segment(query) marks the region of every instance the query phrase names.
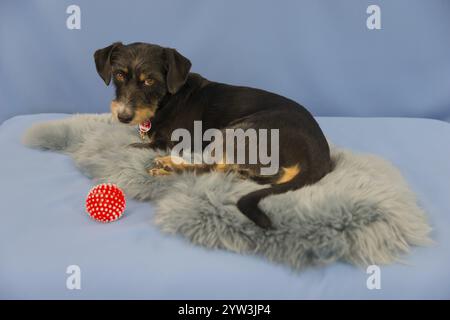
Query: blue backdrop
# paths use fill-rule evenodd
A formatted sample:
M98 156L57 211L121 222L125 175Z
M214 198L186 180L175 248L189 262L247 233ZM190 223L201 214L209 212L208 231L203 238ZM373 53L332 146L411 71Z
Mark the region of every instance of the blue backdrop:
M450 121L450 0L341 0L337 1L319 0L272 1L266 0L206 0L114 1L70 0L10 1L0 0L0 122L14 115L43 112L106 112L113 93L96 74L92 56L94 51L115 41L131 42L138 41L156 43L177 48L193 62L193 70L212 80L262 88L287 96L305 105L316 115L431 117ZM369 30L366 26L367 8L372 3L381 7L382 30ZM66 27L67 7L76 3L81 9L81 30L70 30Z

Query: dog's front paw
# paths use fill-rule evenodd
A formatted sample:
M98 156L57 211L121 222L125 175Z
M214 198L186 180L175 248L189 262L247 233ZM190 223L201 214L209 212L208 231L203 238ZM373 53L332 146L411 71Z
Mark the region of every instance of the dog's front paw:
M170 175L174 172L166 170L163 168L149 168L147 171L150 176L165 176Z
M161 157L157 157L153 159L155 166L155 167L163 169L167 171L173 171L174 169L174 164L171 159L171 156L165 156Z

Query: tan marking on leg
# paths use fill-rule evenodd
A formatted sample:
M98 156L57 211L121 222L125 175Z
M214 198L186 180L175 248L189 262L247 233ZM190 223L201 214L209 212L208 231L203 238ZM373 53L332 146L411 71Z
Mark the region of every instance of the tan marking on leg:
M239 166L240 165L234 164L228 164L223 161L214 165L213 168L216 171L221 172L225 172L234 171L238 170Z
M221 172L227 171L227 168L230 166L224 163L217 163L219 164L215 164L214 169L215 170Z
M173 156L167 156L163 157L158 157L154 159L154 161L157 167L165 169L167 171L174 171L178 173L185 171L195 171L201 173L208 171L209 166L206 164L193 164L188 162L184 159L179 157Z
M189 163L184 159L180 157L171 156L169 155L170 156L159 157L155 157L154 161L156 165L157 166L161 168L172 169L182 169L189 166L193 166L193 165Z
M285 183L291 180L297 175L300 173L301 169L298 163L296 165L289 167L284 167L282 168L283 172L279 179L274 183L277 184Z
M222 159L220 162L216 163L212 166L212 169L215 171L222 172L226 172L233 171L237 170L238 166L237 164L233 164L227 163L227 157L225 152L224 151L222 155Z
M164 168L149 168L147 172L152 176L160 176L171 175L173 172L165 170Z

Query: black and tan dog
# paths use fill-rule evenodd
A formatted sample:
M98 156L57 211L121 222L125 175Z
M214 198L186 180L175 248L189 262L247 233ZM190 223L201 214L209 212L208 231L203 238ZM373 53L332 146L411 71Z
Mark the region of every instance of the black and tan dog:
M279 164L281 168L278 173L267 176L261 175L259 170L260 164L244 165L229 165L223 162L212 165L174 163L169 156L155 159L156 167L149 171L154 175L165 174L187 170L207 171L212 170L235 170L258 183L271 184L271 186L248 194L239 199L236 207L261 228L272 228L272 222L258 206L259 201L264 197L297 189L316 182L332 169L328 144L318 124L309 112L299 104L284 97L258 89L224 84L210 81L194 73L190 73L191 64L189 60L173 49L151 44L137 43L126 45L115 43L107 47L96 51L94 55L97 71L108 86L112 78L116 88L116 97L111 104L112 113L123 123L138 124L151 118L152 128L149 134L150 142L134 145L134 147L145 147L157 149L171 149L175 143L171 141L171 134L175 129L184 128L192 133L195 121L202 121L203 131L211 128L222 129L230 128L279 129Z

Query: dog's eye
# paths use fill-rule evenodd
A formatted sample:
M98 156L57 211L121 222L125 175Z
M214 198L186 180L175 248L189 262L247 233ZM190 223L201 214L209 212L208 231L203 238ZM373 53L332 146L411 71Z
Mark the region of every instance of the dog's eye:
M119 72L115 74L115 77L117 81L121 82L125 80L125 77L123 73L121 72Z
M153 79L149 79L149 78L145 80L144 83L145 86L151 86L154 82L154 80Z

